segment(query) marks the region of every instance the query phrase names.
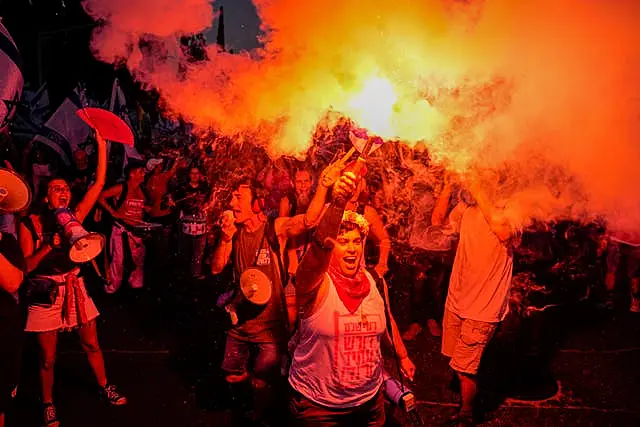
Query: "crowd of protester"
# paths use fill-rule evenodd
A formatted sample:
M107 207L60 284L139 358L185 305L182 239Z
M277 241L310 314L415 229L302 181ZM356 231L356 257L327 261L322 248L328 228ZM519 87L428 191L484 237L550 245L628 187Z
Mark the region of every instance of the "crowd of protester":
M342 129L318 137L340 139L340 145L313 149L305 162L290 158L270 159L253 147L218 144L218 148L183 150L177 155L166 155L160 146L147 151L145 161L129 159L124 166L107 157L106 142L96 133L94 144L73 153L74 166L66 169L45 146L33 146L21 161L2 149L3 166L22 175L31 187L33 201L27 212L1 214L0 245L0 427L18 380L22 330L36 335L41 351L40 371L43 425L56 426L59 422L52 396L58 332L77 331L104 399L114 406L128 403L122 391L108 380L94 322L99 313L83 282L85 267L71 262L56 216L59 209L69 209L87 230L105 234L107 243L102 259L92 266L106 294L116 293L126 283L134 290L154 285L145 280L145 266L151 264L187 279L204 281L228 271L231 282L217 304L229 317L222 369L231 394L253 395L251 410L242 414L243 422L278 424L267 410L282 387L289 389L290 422L296 425L385 425L385 365L381 346L386 343L406 381L425 367L415 366L402 342L414 340L424 330L442 339L442 349L460 385L460 406L452 421L455 425L473 425L479 365L485 349L510 310L524 316L529 309L545 309L545 304L534 305L532 293L553 294L548 303L558 303L558 291L524 283L527 267L543 258L550 262L546 271L559 274L572 269L571 291L587 263L600 270L585 279L585 287L569 298L579 299L593 291L601 304L611 307L621 264L631 283L630 311L640 312L640 258L636 244L607 233L601 224L551 223L523 229L494 207L491 191L499 175L485 171L474 180L464 181L430 161L425 149L411 152L411 162L427 173L401 175L400 186L389 184L395 178L369 162L365 172ZM410 320L402 335L395 321L385 277L396 287L408 290L411 300ZM402 191L408 191L407 207L398 201ZM269 293L265 301L253 302L251 294L258 300L261 292ZM554 240L539 242L537 235L554 236ZM601 272L606 279L601 283L591 280ZM398 283L397 277L409 278L410 283ZM234 150L244 153L234 163Z

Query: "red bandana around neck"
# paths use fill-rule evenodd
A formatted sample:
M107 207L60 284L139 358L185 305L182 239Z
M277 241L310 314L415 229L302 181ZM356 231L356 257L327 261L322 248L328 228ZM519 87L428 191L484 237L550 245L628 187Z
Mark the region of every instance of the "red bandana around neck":
M370 288L370 283L361 266L353 278L343 275L336 262L332 260L329 265L328 272L329 276L334 284L340 299L351 314L355 312L365 298L369 294Z

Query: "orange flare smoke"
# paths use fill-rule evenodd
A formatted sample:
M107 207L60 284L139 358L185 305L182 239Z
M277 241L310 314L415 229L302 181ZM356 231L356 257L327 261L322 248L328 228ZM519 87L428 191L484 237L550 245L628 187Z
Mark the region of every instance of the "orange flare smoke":
M137 79L159 90L168 109L201 127L211 127L224 135L253 134L269 140L272 153L301 153L307 148L316 125L329 110L341 112L381 135L411 142L424 140L434 156L463 171L472 163L490 167L515 158L522 167L515 171L523 194L541 194L532 190L546 181L543 165L550 160L565 167L587 194L589 210L600 213L623 212L628 223L640 224L640 200L636 187L640 160L638 111L640 57L638 39L640 2L632 0L535 0L511 1L399 0L392 3L376 0L254 0L265 34L260 51L233 55L208 47L209 62L186 63L174 40L181 34L199 32L211 25L212 11L209 0L84 0L85 8L96 18L105 19L106 25L96 33L92 44L98 58L111 62L123 57ZM162 41L163 48L144 53L138 47L139 39L150 34ZM579 201L567 192L566 207ZM375 97L364 97L374 85Z

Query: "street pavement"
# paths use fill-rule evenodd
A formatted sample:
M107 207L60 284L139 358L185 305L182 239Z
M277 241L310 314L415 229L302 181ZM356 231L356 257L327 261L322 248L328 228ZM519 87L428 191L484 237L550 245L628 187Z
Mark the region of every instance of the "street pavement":
M148 288L136 291L126 288L114 295L104 295L95 282L90 290L101 313L98 323L100 343L104 353L109 380L128 396L128 406L109 407L100 399L90 369L74 333L62 334L56 368L55 398L62 427L197 426L229 426L240 424L231 418L229 394L218 371L225 336L221 328L225 316L214 308L218 285L212 278L193 283L179 279L169 283L159 279L147 281ZM541 323L542 339L526 337L525 351L513 352L508 345L490 351L499 355L487 362L486 385L493 392L482 399L488 409L484 426L639 426L640 420L640 316L623 311L602 311L590 306L558 308ZM415 341L407 344L418 371L415 383L410 385L418 400L418 411L425 425L442 425L455 410L457 397L450 385L451 374L446 361L439 353L439 338L430 336L427 328ZM15 408L9 415L9 426L29 427L41 425L38 382L38 352L32 336L26 342L22 379ZM394 307L399 323L406 326L407 294L394 288ZM282 413L286 408L273 408Z

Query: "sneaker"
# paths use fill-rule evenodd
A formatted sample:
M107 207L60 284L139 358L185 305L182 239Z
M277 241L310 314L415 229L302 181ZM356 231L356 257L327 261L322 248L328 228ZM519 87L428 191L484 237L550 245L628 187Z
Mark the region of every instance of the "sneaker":
M640 313L640 297L632 297L631 300L630 308L630 312L635 313Z
M51 403L45 403L43 410L43 419L45 427L59 427L59 422L56 411L55 406Z
M417 336L421 333L422 329L422 327L417 323L412 323L402 336L403 340L406 341L411 341L415 340Z
M115 385L111 384L105 386L102 392L103 397L112 405L116 406L123 405L127 403L126 397L121 394L117 389Z
M442 334L442 329L441 327L436 320L432 319L428 319L427 324L429 330L431 335L435 337L440 337Z

